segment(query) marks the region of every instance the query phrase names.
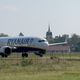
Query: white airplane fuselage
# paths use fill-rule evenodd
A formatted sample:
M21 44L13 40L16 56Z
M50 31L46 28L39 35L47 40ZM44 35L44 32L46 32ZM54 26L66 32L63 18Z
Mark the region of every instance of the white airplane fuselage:
M22 57L26 56L27 58L28 56L29 55L25 52L30 52L28 51L32 52L31 51L35 53L37 55L41 56L45 53L48 46L48 43L46 39L35 37L27 37L21 36L23 37L1 37L0 40L0 54L2 57L6 57L12 53L13 52L22 52Z

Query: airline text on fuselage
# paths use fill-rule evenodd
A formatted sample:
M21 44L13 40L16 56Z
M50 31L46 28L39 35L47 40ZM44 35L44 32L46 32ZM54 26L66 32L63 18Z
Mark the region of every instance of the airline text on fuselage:
M16 45L22 45L26 44L29 45L33 42L33 38L17 38L13 39L8 39L7 45L11 46Z

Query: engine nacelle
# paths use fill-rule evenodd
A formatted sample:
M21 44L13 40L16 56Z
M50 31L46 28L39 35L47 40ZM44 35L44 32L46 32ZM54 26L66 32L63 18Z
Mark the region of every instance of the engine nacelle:
M11 47L7 46L4 46L0 48L0 56L1 54L3 58L5 55L5 57L11 54Z

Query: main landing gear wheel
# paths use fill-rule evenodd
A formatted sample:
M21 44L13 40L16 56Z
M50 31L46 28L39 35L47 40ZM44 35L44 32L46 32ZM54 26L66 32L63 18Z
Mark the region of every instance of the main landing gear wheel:
M0 56L5 58L9 56L6 54L0 54L2 55Z
M28 57L28 54L24 52L23 54L22 52L22 57Z

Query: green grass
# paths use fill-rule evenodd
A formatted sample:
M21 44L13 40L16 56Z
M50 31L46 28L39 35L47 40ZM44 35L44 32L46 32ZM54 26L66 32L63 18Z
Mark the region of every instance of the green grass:
M56 53L58 54L54 53L50 53L50 55L48 54L45 56L49 55L47 56L51 56L55 57L53 56L61 58L66 58L71 59L69 58L74 59L75 58L76 59L80 59L80 53Z
M80 54L71 54L71 56L67 54L62 55L60 54L54 54L53 57L56 56L56 58L50 59L50 56L52 55L46 55L43 57L42 58L34 56L35 55L30 55L28 59L26 58L24 58L24 59L20 57L20 55L16 57L15 55L14 59L12 54L10 57L2 59L1 57L0 62L0 80L80 80L80 61L75 61L75 60L71 61L63 60L66 58L72 58L73 60L73 58L77 59L76 58L80 59Z
M47 71L49 72L41 72L37 73L27 74L26 72L14 73L6 73L2 74L4 73L0 74L0 80L80 80L80 73L76 72L65 72L61 71L63 72L59 71L58 72L52 71L53 72Z

